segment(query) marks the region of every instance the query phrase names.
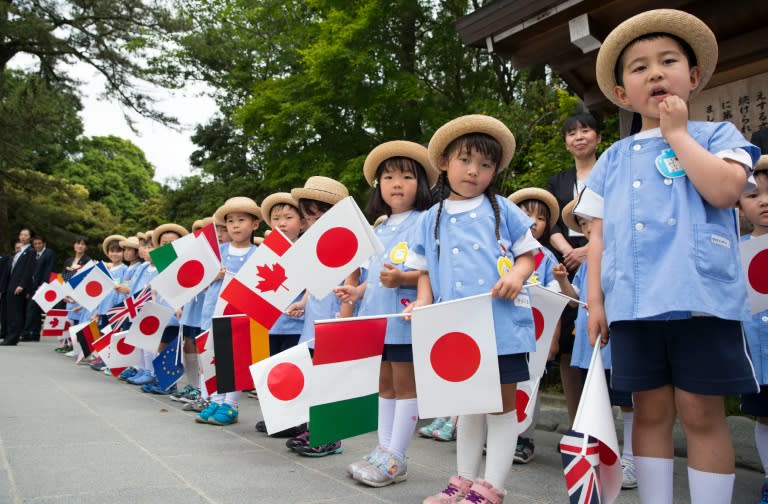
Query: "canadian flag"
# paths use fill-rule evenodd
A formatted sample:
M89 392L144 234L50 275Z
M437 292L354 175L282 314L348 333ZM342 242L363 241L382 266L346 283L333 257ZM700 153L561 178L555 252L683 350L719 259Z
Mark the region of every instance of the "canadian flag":
M747 239L740 242L740 251L743 267L747 280L748 300L751 313L754 314L768 309L768 234L759 237Z
M87 271L70 279L69 283L73 290L71 295L82 307L90 311L94 310L104 298L108 296L114 289L116 284L103 262L99 262Z
M217 392L215 359L213 339L210 335L210 331L206 330L197 336L195 339L198 352L198 361L199 371L208 396Z
M309 415L309 400L307 392L310 374L313 368L312 360L306 342L249 366L258 396L262 413L269 434L276 432L307 422Z
M521 432L530 425L540 382L545 370L547 358L558 321L570 298L549 290L539 284L534 284L529 290L531 301L536 341L536 349L534 353L529 354L529 380L518 383L516 394L516 411Z
M224 298L220 294L225 291L230 282L234 278L234 274L230 272L225 272L224 278L223 278L219 296L215 305L213 315L214 317L221 316L227 316L240 314L244 314L244 312L230 303Z
M44 319L41 336L61 337L69 327L68 310L62 310L54 309L47 312Z
M132 366L140 366L142 356L140 350L125 342L128 332L124 331L122 332L113 332L106 334L97 340L94 344L94 349L98 351L100 356L107 366L113 376L117 377L125 369Z
M67 295L67 291L62 284L57 279L41 285L35 293L32 300L36 302L42 311L47 313Z
M412 315L412 341L414 368L418 401L419 417L424 418L498 412L502 410L500 379L490 294L483 294L414 309ZM446 402L445 397L452 397Z
M129 344L148 351L156 352L162 336L163 331L174 313L171 309L154 302L147 302L139 312L127 332L126 341Z

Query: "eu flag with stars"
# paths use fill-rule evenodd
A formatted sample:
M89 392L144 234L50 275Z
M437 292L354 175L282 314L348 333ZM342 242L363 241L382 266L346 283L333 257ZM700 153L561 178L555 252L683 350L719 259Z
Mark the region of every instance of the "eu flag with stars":
M164 348L153 361L153 365L158 384L163 390L167 390L183 376L184 372L184 368L180 356L180 336L178 336Z

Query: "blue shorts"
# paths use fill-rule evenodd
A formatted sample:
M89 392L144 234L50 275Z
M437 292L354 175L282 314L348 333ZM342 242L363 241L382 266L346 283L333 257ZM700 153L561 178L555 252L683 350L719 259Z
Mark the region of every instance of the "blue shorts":
M167 344L172 342L179 334L179 326L166 326L161 337L161 343Z
M613 322L610 327L612 370L611 385L614 389L634 392L651 390L668 385L693 393L708 395L733 395L758 392L758 387L748 353L740 322L710 317L694 317L689 319L671 320L637 320Z
M517 383L529 380L530 376L529 374L528 353L520 353L518 354L498 355L498 361L500 376L500 384L508 384Z
M202 331L200 327L186 325L182 325L182 330L183 338L185 338L194 340L195 337L199 335Z
M275 334L269 333L269 340L270 356L276 355L276 354L293 347L297 345L300 338L300 334Z
M742 395L741 410L743 413L757 417L768 417L768 386L760 386L760 393Z
M385 344L382 356L382 361L399 362L413 362L413 353L411 344Z
M627 391L619 391L614 389L611 385L611 369L604 370L607 384L608 384L608 391L611 406L627 407L628 408L634 407L632 393ZM588 373L588 369L581 369L582 373L582 385L584 385Z

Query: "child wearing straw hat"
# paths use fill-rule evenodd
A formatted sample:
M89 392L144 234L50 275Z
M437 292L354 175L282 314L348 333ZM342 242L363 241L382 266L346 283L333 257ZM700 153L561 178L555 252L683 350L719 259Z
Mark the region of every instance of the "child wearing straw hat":
M641 115L641 132L614 143L597 161L575 212L593 220L588 255L589 340L612 341L612 384L615 389L634 392L633 447L640 499L644 503L672 503L673 471L672 429L677 412L687 436L689 485L692 502L730 502L733 488L735 456L725 414L724 395L757 391L741 328L747 304L738 248L737 217L732 207L747 187L759 152L730 122L689 122L687 101L705 86L716 66L718 49L714 34L702 20L680 10L660 9L639 14L621 23L604 41L597 56L596 75L601 91L617 105Z
M749 316L743 324L760 389L759 393L742 395L741 412L755 416L755 443L766 477L762 487L760 504L768 504L768 356L768 309ZM752 231L741 238L745 241L768 234L768 155L762 155L756 165L754 177L756 182L756 189L743 194L739 200L739 210L743 217L753 225Z
M203 312L207 318L201 316L201 330L209 329L212 323L209 315L213 314L223 282L224 274L236 274L256 249L251 240L254 232L259 226L262 214L260 208L256 202L250 198L243 196L237 196L228 199L214 214L214 220L218 222L225 222L228 235L231 241L220 245L220 253L222 260L222 269L218 277L206 290L203 305ZM238 422L240 391L213 394L210 398L210 404L195 417L196 422L223 426Z
M368 154L363 167L363 173L371 189L366 210L371 217L384 214L388 217L373 229L384 245L384 251L381 256L370 259L364 268L367 281L357 286L345 285L336 289L337 295L345 302L354 302L361 298L358 316L401 313L403 306L416 300L416 285L420 272L406 267L405 263L413 236L418 228L419 216L432 205L431 189L437 180L438 172L431 164L425 146L409 141L391 141L379 145ZM406 452L412 439L418 417L410 322L400 318L388 319L379 381L378 418L378 445L361 460L348 466L347 471L353 478L368 486L379 487L403 481L407 478Z
M445 194L444 189L449 189L449 195L426 212L405 264L420 270L416 300L406 310L430 304L436 299L447 301L482 294L491 293L503 409L500 413L460 415L457 437L457 472L442 491L425 499L424 504L465 502L500 504L504 500L506 479L512 466L518 432L515 402L517 383L529 379L527 354L535 350L535 339L529 295L523 286L534 270L534 252L542 247L531 233L532 221L515 205L505 198L495 194L491 186L497 174L507 168L515 152L515 137L501 121L485 115L468 115L449 121L435 132L429 143L428 152L431 163L440 169L436 194ZM479 477L484 443L487 439L487 451L484 477Z
M123 261L123 249L120 243L127 239L124 235L109 235L102 243L102 249L104 253L109 259L111 264L108 269L112 278L116 283L113 291L106 297L102 300L92 314L92 318L98 320L99 327L102 328L108 325L108 317L106 313L108 309L121 303L124 297L119 291L119 285L123 280L123 276L127 268Z

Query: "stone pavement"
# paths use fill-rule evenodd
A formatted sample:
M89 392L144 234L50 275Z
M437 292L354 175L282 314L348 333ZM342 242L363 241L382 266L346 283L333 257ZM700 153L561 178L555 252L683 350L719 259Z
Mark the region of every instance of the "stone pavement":
M73 360L53 352L54 342L22 343L17 347L0 347L0 503L186 503L416 503L441 488L455 469L455 444L415 438L409 451L409 481L379 489L366 488L347 477L343 468L369 451L375 443L375 433L344 441L344 453L319 459L302 458L286 449L282 439L270 439L252 428L261 417L257 400L242 397L240 423L225 428L196 424L191 413L180 411L180 404L161 396L145 395L136 388L83 366L73 365ZM536 438L536 459L529 465L514 465L506 485L509 492L506 503L567 503L557 444L561 435L556 432L566 426L565 414L557 402L544 401ZM734 503L755 503L763 477L761 472L740 466L737 470ZM755 464L752 421L739 418L733 425L740 463ZM675 459L676 502L687 502L686 461ZM638 503L636 490L622 491L617 504Z

